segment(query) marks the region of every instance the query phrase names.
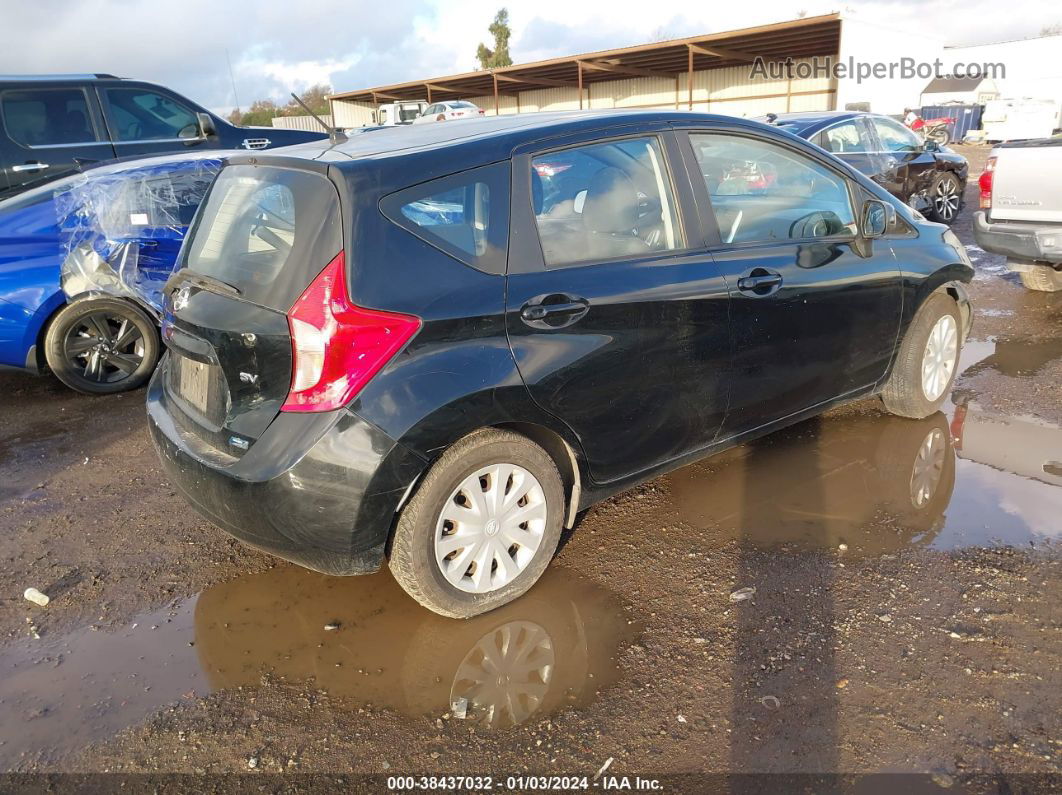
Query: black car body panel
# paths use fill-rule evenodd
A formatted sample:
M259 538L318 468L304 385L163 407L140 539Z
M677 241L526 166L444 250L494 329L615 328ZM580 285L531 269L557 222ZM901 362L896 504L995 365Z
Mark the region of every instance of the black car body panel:
M65 75L15 76L0 75L0 199L91 165L119 158L205 149L263 149L324 140L326 133L270 128L237 127L194 102L165 87L141 81L121 79L108 75Z
M281 410L280 384L293 367L279 305L266 308L191 282L179 306L166 303L162 333L172 348L153 379L148 398L149 425L168 473L200 511L235 535L311 567L335 573L358 573L379 565L398 510L432 462L455 441L481 427L517 428L547 449L558 464L570 501L569 516L639 481L881 388L907 324L927 295L972 279L972 270L938 224L928 224L877 184L805 140L776 128L728 117L670 112L535 114L406 127L356 137L341 145L304 149L300 158L264 153L232 155L229 166L300 169L328 178L340 200L348 298L360 308L419 319L416 331L341 409L323 414ZM530 158L585 143L651 139L673 186L676 242L672 251L617 253L573 266L547 265L536 227L537 191ZM893 217L886 237L867 240L857 234L749 245L725 243L688 137L702 132L723 133L768 143L831 173L858 207L866 197L888 204ZM493 186L488 217L505 225L468 253L409 229L392 197L414 197L464 171ZM199 418L184 416L174 360L207 356L220 346L230 358L248 331L262 345L261 362L247 355L225 371L230 395L250 383L273 385L245 393L263 423L241 428L241 411L228 412L211 432ZM415 211L439 216L477 210L430 198ZM765 292L742 286L760 268L782 278ZM329 267L318 251L306 271Z

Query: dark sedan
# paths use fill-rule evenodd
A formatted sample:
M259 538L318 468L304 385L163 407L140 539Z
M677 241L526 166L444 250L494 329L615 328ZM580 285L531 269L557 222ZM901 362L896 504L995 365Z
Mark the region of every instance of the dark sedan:
M881 115L859 112L835 111L778 114L767 117L768 121L815 144L839 157L933 221L951 224L961 210L968 173L968 163L964 157L920 136L894 119Z

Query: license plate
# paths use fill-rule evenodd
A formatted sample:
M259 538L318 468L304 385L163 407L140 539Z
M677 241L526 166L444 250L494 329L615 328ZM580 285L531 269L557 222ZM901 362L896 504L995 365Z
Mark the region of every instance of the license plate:
M182 358L180 368L179 391L182 398L205 415L207 413L209 402L210 366L187 358Z

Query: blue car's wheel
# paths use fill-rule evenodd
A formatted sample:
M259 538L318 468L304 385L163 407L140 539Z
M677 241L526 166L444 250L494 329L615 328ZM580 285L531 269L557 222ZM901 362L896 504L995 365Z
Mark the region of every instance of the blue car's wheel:
M159 355L159 340L154 322L141 309L130 302L120 299L102 298L78 301L61 310L50 325L45 340L45 355L49 367L59 380L75 390L91 394L108 394L137 388L146 382L156 366Z

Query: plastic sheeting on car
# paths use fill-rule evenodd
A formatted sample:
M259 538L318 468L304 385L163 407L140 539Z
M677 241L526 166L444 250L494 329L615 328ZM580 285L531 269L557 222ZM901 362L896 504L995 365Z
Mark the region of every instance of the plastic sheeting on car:
M56 188L54 200L62 250L61 285L69 300L89 294L104 294L130 298L161 314L162 289L174 269L187 230L222 162L217 152L209 155L180 154L116 163L88 171Z

